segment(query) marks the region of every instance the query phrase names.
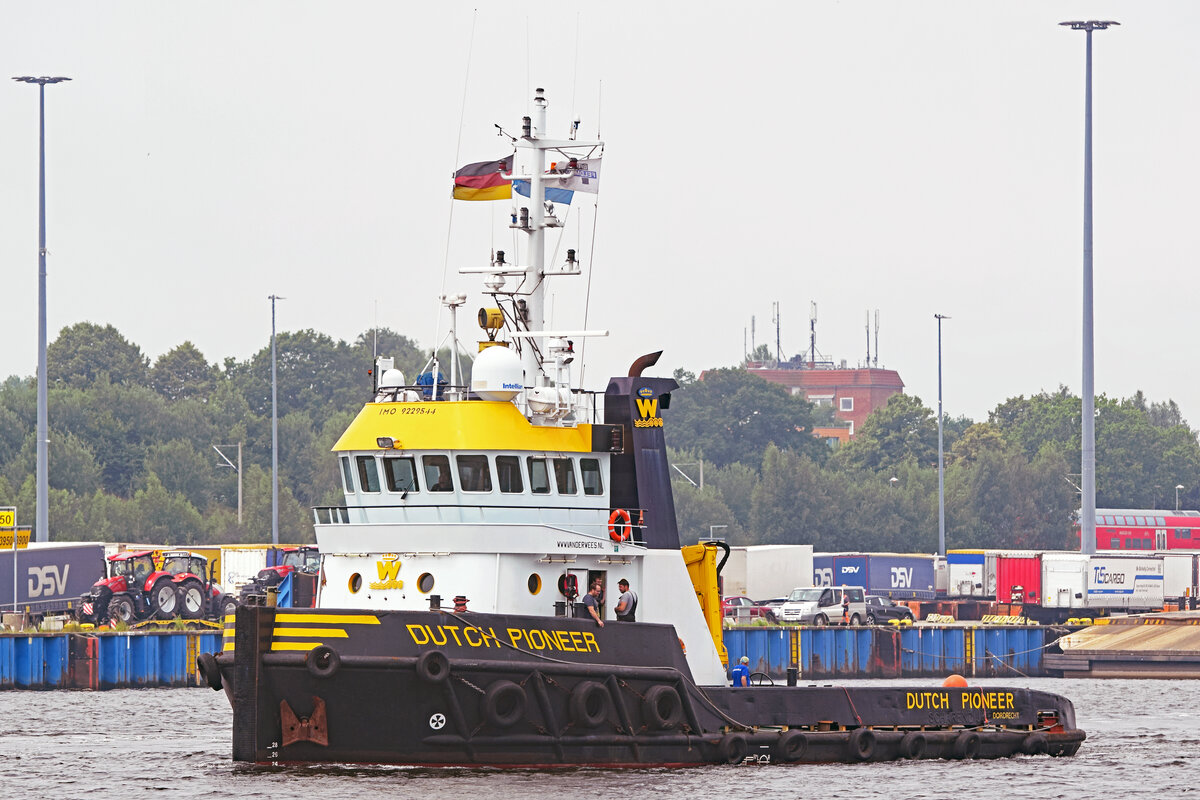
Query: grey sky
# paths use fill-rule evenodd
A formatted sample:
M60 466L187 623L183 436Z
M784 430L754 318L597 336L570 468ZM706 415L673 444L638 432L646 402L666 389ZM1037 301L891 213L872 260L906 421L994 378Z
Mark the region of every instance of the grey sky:
M807 349L809 301L819 303L818 349L854 365L866 356L866 309L881 309L880 365L899 370L909 392L936 406L936 311L953 317L943 328L946 412L980 419L1007 397L1080 384L1081 211L1084 36L1056 25L1067 19L1116 19L1123 26L1095 34L1096 392L1176 400L1191 423L1200 425L1200 383L1191 368L1198 276L1193 255L1199 67L1194 40L1200 5L1193 3L898 2L636 3L155 2L1 3L0 254L5 319L0 375L32 375L36 369L37 89L7 81L7 75L67 75L73 82L47 88L49 335L81 319L115 326L153 359L189 339L212 361L249 356L269 339L271 293L280 294L279 329L315 328L348 341L376 322L433 345L447 244L450 174L459 165L509 153L492 126L517 128L534 85L548 89L551 134L562 135L575 114L607 140L595 254L572 228L567 239L595 269L589 325L614 334L589 346L587 383L594 389L645 351L664 349L661 373L738 363L751 314L758 317L758 341L774 343L770 304L781 303L785 356ZM485 264L490 247L509 245L502 203L456 204L449 266ZM582 281L554 298L555 323L579 328ZM468 311L479 305L477 278L451 274L445 288L472 292ZM593 210L585 203L571 212L590 230Z

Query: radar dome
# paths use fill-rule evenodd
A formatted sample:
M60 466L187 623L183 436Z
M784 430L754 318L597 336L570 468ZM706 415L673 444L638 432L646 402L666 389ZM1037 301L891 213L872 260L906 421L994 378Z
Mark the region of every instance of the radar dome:
M386 369L379 378L379 388L395 388L405 386L405 381L403 373L397 369Z
M524 386L524 373L519 355L505 346L495 345L483 349L474 360L471 370L471 388L481 399L496 401L510 401L520 393Z

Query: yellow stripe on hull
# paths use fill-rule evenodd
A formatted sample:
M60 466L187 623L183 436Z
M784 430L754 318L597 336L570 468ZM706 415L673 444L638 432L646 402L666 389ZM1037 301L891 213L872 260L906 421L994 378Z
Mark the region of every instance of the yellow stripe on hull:
M337 628L292 628L276 627L273 631L274 637L295 637L318 636L329 638L348 638L348 634L345 630Z
M572 428L533 426L512 403L491 401L431 401L406 403L368 403L331 449L335 452L346 451L379 450L378 438L388 437L394 440L394 448L400 450L498 450L542 452L591 452L591 424L582 424Z
M361 624L376 625L380 624L379 618L373 615L318 614L310 613L279 613L276 619L281 624L313 623L326 624Z
M272 642L271 651L308 651L322 645L322 642Z

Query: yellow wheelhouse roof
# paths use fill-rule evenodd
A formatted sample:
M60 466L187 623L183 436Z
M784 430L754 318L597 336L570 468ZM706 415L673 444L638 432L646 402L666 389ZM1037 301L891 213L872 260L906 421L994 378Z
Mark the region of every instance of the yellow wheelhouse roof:
M582 424L572 428L534 426L509 402L477 401L440 401L427 402L368 403L334 445L333 452L391 449L408 450L499 450L581 452L591 452L591 424ZM377 440L390 437L394 443L392 448L382 448Z

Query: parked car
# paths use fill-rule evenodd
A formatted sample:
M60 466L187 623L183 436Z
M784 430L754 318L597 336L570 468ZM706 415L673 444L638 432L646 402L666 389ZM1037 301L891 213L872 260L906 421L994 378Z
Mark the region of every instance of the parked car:
M906 606L898 604L890 598L874 595L867 595L865 599L866 605L866 620L868 625L885 624L892 620L906 620L910 622L914 620L913 612Z
M839 586L835 587L818 587L794 588L781 610L782 622L806 625L821 626L831 624L841 624L845 615L850 625L861 625L866 620L867 612L864 596L864 590L860 587ZM848 598L849 602L847 610L843 612L843 597Z
M758 605L747 596L733 596L722 599L723 616L739 618L746 617L753 618L761 618L773 623L777 621L776 613L766 606Z
M787 600L787 597L781 597L779 598L775 598L757 601L756 605L770 609L773 614L778 618L780 615L780 609Z

